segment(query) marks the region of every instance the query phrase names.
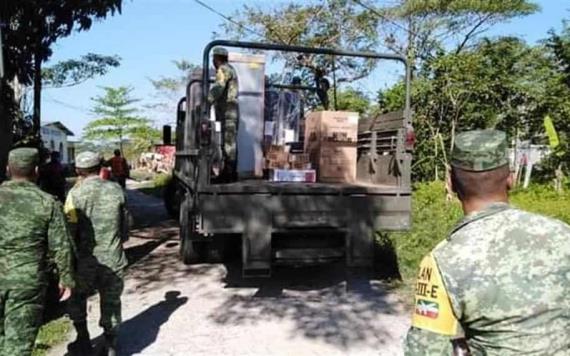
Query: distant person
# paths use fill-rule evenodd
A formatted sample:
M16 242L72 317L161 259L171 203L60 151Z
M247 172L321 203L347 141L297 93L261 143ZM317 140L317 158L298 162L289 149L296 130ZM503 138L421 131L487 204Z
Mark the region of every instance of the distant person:
M74 284L72 276L72 254L71 240L66 224L61 204L51 195L39 189L35 183L39 159L38 150L31 148L19 148L10 151L8 161L8 173L11 179L0 185L0 355L27 356L31 355L40 325L46 301L46 291L49 279L48 275L52 266L56 266L59 276L59 296L61 300L67 299Z
M228 62L228 51L224 48L218 47L213 49L213 63L216 70L216 77L215 82L210 89L208 96L208 102L215 107L216 120L222 123L222 137L223 143L222 147L223 155L222 173L226 180L233 181L237 180L237 148L236 144L238 131L239 117L238 90L238 77L236 71Z
M60 153L56 151L52 151L50 155L50 161L40 168L39 181L41 189L57 198L62 204L65 200L65 193L66 187L65 170L60 160Z
M112 179L120 185L123 189L126 188L126 180L130 175L128 163L126 159L121 155L121 151L117 149L114 152L114 157L109 160L108 164L111 168Z
M77 250L76 275L78 288L74 289L70 304L70 315L77 333L77 340L69 345L70 352L80 355L90 354L92 348L87 323L87 298L95 291L99 292L101 312L100 324L104 331L105 345L109 355L116 355L118 328L121 322L121 296L123 289L123 275L127 262L122 243L126 240L128 232L128 220L126 212L126 200L123 190L114 182L101 179L99 175L101 164L100 156L92 152L83 152L78 155L76 161L76 170L82 181L70 190L65 205L65 210Z
M450 236L425 257L421 263L416 288L415 309L411 328L406 339L405 355L495 355L499 356L518 355L570 355L570 227L557 220L519 210L509 205L508 193L513 183L507 152L507 139L505 133L493 130L478 130L461 133L456 138L451 158L451 188L461 201L465 217L452 231Z

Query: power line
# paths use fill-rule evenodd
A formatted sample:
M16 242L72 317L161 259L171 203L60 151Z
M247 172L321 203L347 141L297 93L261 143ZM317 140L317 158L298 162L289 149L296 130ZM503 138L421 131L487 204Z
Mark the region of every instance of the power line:
M59 100L52 97L48 95L44 95L46 99L51 102L67 108L70 109L85 113L93 113L88 109L70 104Z
M368 10L377 16L392 24L397 27L411 35L418 37L420 37L418 35L409 29L401 25L400 24L384 15L369 5L366 4L359 0L351 0L355 3Z
M221 17L227 21L247 31L260 37L265 39L267 37L266 36L257 31L250 28L236 21L230 17L218 11L200 0L195 0L193 1L210 11Z

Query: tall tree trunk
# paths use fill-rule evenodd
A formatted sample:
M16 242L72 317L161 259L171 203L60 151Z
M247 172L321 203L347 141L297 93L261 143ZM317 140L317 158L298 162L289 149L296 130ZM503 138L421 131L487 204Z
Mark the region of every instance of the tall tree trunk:
M41 92L42 88L41 71L41 64L42 62L40 52L39 54L39 47L34 55L34 92L33 115L33 134L35 137L39 137L39 135L41 124Z

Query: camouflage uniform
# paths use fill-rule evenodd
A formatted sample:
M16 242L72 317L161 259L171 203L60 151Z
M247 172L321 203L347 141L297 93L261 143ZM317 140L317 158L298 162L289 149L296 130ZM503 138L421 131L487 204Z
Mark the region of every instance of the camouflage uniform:
M216 119L222 123L224 157L230 161L235 162L237 158L236 137L237 139L239 110L238 99L238 78L234 68L226 62L217 68L215 82L210 89L208 100L209 103L215 105ZM220 48L215 48L213 54L227 57L227 50Z
M108 335L115 335L117 326L121 323L121 303L120 299L123 289L123 272L128 263L121 243L126 239L127 228L126 213L126 198L120 186L114 182L103 180L97 175L84 178L70 190L64 207L77 248L77 266L76 276L78 289L74 292L70 305L70 317L76 325L86 321L86 299L94 291L99 291L101 314L100 325ZM81 168L81 161L82 157L78 156L76 162L77 167ZM94 164L99 165L94 157ZM88 155L88 159L93 158Z
M416 287L415 309L412 326L406 338L406 355L452 355L451 339L464 335L472 355L570 355L570 298L570 227L559 221L515 209L505 203L493 203L482 210L466 216L455 228L447 239L442 242L422 261ZM505 135L494 131L476 131L458 135L451 164L464 170L479 171L489 170L508 164Z
M40 190L34 183L26 181L7 181L0 186L0 355L21 356L30 355L41 323L49 271L53 263L58 270L61 284L69 288L73 287L72 268L72 253L71 242L61 204L50 195ZM37 149L12 149L9 158L10 164L37 165Z

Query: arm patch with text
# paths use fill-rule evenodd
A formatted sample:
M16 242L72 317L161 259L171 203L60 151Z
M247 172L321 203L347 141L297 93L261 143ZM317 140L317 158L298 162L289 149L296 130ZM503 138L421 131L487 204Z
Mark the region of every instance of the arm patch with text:
M432 255L430 254L422 259L416 285L415 296L414 313L412 321L412 325L418 328L427 330L439 334L452 336L457 334L458 322L453 311L450 299L437 265Z
M64 208L64 212L67 218L68 222L69 223L74 224L78 223L78 219L77 212L74 206L72 197L69 194L65 202Z

